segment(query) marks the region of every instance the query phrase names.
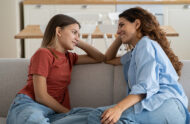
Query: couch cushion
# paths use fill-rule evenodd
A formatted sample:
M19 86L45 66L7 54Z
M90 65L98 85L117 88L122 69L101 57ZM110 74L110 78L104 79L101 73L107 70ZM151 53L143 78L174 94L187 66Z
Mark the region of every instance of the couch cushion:
M0 124L6 124L6 118L2 117L0 117Z
M74 68L72 74L71 83L69 89L70 87L70 95L71 107L97 107L102 106L109 105L113 104L113 66L111 65L100 63L102 64L94 64L78 65L74 66Z
M189 91L190 87L190 60L184 60L182 61L184 65L183 66L181 76L179 81L181 85L182 84L183 87L188 98L189 103L188 106L189 104L188 108L190 111L190 104L189 106L190 102L190 89Z
M7 114L8 108L9 110L10 105L16 94L26 83L27 77L27 69L29 61L28 59L0 59L0 84L1 82L0 91L0 96L1 100L0 105L0 117L5 117Z
M113 93L114 91L113 100L114 104L118 103L120 101L127 96L128 86L127 88L126 82L124 78L123 69L122 65L118 65L120 66L115 66L114 69L114 89Z

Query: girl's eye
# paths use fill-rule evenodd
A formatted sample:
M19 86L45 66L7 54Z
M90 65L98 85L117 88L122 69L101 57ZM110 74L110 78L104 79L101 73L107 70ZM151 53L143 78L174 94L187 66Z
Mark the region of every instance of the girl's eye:
M76 35L77 33L77 31L72 31L72 33Z

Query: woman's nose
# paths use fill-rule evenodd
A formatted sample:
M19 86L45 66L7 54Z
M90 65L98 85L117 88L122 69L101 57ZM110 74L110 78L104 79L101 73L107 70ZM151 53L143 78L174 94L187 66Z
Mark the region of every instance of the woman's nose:
M120 36L120 32L121 32L119 28L117 31L118 36L119 34Z

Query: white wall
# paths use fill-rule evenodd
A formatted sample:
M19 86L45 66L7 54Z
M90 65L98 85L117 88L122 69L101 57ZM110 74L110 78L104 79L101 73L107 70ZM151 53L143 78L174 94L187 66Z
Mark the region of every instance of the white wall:
M0 58L13 58L20 57L20 40L18 40L14 39L14 35L18 33L20 29L20 22L19 5L19 1L22 1L20 0L1 0L0 3Z

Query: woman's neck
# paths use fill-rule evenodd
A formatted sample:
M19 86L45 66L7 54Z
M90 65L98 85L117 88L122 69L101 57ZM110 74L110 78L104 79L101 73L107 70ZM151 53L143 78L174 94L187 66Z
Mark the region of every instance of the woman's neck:
M142 37L143 37L141 33L139 33L135 38L134 36L133 42L132 40L131 44L134 48L136 45Z

